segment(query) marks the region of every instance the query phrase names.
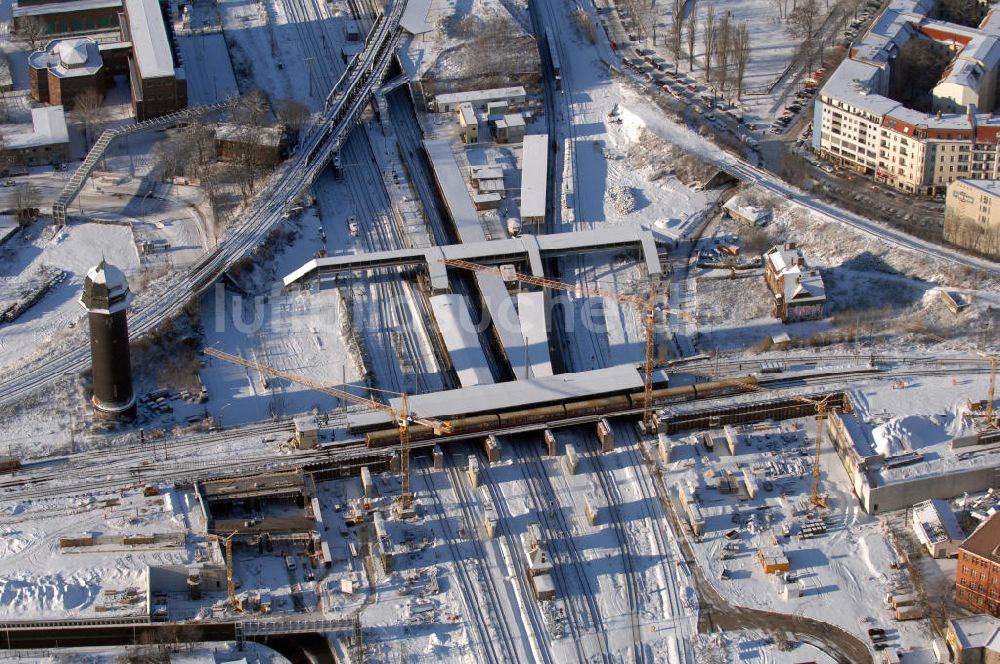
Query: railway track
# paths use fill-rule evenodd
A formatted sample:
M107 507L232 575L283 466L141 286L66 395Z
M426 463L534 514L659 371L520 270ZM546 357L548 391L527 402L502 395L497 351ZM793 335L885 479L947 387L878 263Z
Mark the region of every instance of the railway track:
M435 506L446 542L458 576L463 603L469 612L473 628L478 636L481 651L489 662L500 664L517 661L516 652L510 634L506 630L506 621L497 601L496 590L488 573L484 575L481 566L475 566L467 555L457 545L458 538L451 525L437 489L433 484L429 465L426 461L416 465ZM475 518L470 519L466 498L460 494L461 477L456 481L449 468L449 476L469 528L476 529ZM472 542L475 553L482 562L486 557L477 533L473 532L467 541ZM496 625L501 640L494 640L488 629L491 624ZM485 587L486 597L479 591ZM487 603L492 604L493 612L488 608Z
M677 633L677 639L683 660L677 664L687 661L694 662L694 654L690 651L689 632L683 628L685 606L678 593L678 582L672 582L676 577L676 564L682 560L680 549L676 544L677 537L664 522L668 517L664 514L655 512L651 505L663 505L657 487L647 472L649 461L639 450L640 441L633 426L619 422L612 425L615 433L616 449L624 450L637 479L637 486L642 497L641 504L645 519L651 524L651 531L660 554L659 565L666 581L667 607ZM671 565L671 558L675 564Z
M587 456L592 463L610 514L610 524L615 532L624 572L628 611L628 617L632 647L632 661L637 663L645 661L645 652L642 641L642 634L640 622L641 614L640 598L641 594L634 562L635 555L626 530L620 507L624 502L610 474L605 468L599 450L595 453L596 438L592 435L588 434L583 437Z
M534 636L534 653L542 664L555 664L551 649L551 633L547 627L538 602L534 599L534 591L528 578L528 571L519 542L512 530L513 517L506 500L490 473L488 461L482 451L478 450L477 457L480 463L480 475L497 512L497 528L507 549L507 555L514 572L516 587L515 592L519 592L529 623L525 628L530 628L529 639ZM573 639L579 661L585 661L585 656L580 639ZM542 636L549 637L543 645L537 639Z
M475 567L482 585L486 589L489 603L495 611L495 619L486 624L495 624L497 633L501 640L501 657L496 661L500 663L517 661L518 657L514 639L511 633L507 619L494 578L485 567L488 560L480 532L479 520L475 513L474 502L460 470L452 466L448 466L447 471L466 522L471 531L469 539L473 544L476 559L480 563Z
M608 643L608 636L602 616L597 604L595 591L586 575L580 553L573 540L571 531L558 506L558 500L544 465L535 446L528 444L520 446L519 464L545 538L545 543L553 562L553 575L557 583L557 593L561 593L564 605L572 617L570 624L578 639L582 639L586 630L593 630L602 661L611 662ZM573 585L582 601L579 605L569 594Z

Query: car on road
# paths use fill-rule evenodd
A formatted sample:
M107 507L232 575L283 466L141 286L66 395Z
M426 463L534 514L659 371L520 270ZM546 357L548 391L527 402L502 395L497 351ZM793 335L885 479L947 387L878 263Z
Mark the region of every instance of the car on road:
M823 164L821 168L822 168L822 170L830 174L834 174L836 170L834 166L830 164Z

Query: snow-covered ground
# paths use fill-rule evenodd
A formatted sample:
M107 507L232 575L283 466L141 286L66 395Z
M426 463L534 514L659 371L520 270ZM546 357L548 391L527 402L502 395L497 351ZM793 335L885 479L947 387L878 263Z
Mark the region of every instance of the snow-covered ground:
M864 639L869 627L889 627L899 648L926 645L927 623L920 621L900 623L893 620L883 602L886 593L904 591L912 587L900 555L887 538L883 520L865 514L854 497L842 465L831 445L826 445L821 456L822 477L820 491L826 493L832 508L812 514L826 523L827 533L809 540L796 536L810 516L797 510L811 490L814 420L810 418L783 422L780 429L744 430L735 456L729 454L720 430L714 450L709 453L693 434L678 434L669 438L675 443L670 462L663 465L667 484L675 486L678 493L696 491L705 523L705 535L691 540L708 579L723 596L739 605L805 615L836 624ZM909 430L911 444L919 447L918 437L937 440L962 432L950 427L935 415L947 404L946 410L957 409L986 389L987 376L967 376L957 388L950 377L928 377L908 382L902 392L892 389L889 379L865 381L848 391L860 417L882 422L875 431ZM776 575L763 573L756 551L772 545L781 546L802 591L799 598L783 598ZM714 487L721 474L730 470L741 484L745 468L755 476L759 493L749 499L742 490L737 494L723 494ZM916 474L926 464L918 463L908 469ZM792 537L782 536L785 526L791 529ZM736 524L735 514L742 514L742 525Z
M135 485L126 489L89 493L76 497L0 503L0 615L9 620L22 620L36 618L94 617L103 606L102 616L142 615L146 610L146 573L148 565L185 565L195 561L195 545L185 542L185 533L192 528L204 529L192 494L165 487L159 496L144 497L142 485ZM110 543L91 546L60 547L60 538L76 538L84 534L103 536L156 535L178 537L180 544L126 545Z
M123 226L92 223L75 224L55 233L53 226L37 221L0 248L2 276L0 280L0 301L13 302L24 288L37 281L40 268L46 266L67 272L66 279L54 287L38 302L13 322L0 324L0 367L11 367L40 352L45 345L59 342L60 338L76 333L73 328L86 321L85 312L78 302L86 273L101 261L102 257L122 270L131 281L141 268L131 229Z

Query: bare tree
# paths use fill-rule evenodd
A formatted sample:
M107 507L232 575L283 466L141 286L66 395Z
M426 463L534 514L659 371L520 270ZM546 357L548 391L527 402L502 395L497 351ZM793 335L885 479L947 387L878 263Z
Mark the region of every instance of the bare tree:
M90 88L73 97L73 111L79 121L83 124L86 146L89 151L94 135L107 118L108 112L103 103L103 95L94 88Z
M29 183L22 183L15 188L11 198L11 207L21 225L26 225L37 217L40 198L40 193L38 189Z
M728 83L729 75L731 30L730 25L730 16L728 11L722 17L719 24L718 35L716 47L717 75L717 84L720 92L724 92Z
M750 60L750 41L747 23L743 21L735 32L732 42L733 44L733 61L735 65L735 78L734 83L736 90L736 99L740 100L742 96L743 84L745 74L747 66Z
M718 31L716 23L715 8L710 5L706 13L703 25L703 43L705 67L705 78L706 82L710 82L712 78L712 60L716 47Z
M300 131L310 116L309 108L295 99L284 99L278 106L277 116L279 121L287 128L295 142L297 143Z
M693 70L694 64L694 53L696 38L698 27L698 13L697 0L690 0L690 8L686 28L687 46L689 67L689 71Z
M801 51L806 56L807 67L811 69L814 59L815 36L819 15L818 0L799 0L791 11L787 15L788 30L792 36L801 40Z
M266 97L260 90L254 89L239 99L234 106L231 115L237 130L233 138L240 146L236 162L239 167L238 181L244 200L248 200L255 192L258 180L265 170L265 161L264 130L269 111Z
M29 51L36 51L40 43L45 37L47 33L47 29L44 23L38 17L30 16L18 21L15 37L16 42L28 47Z
M685 0L673 0L672 5L672 14L670 38L670 47L675 63L680 62L684 21L684 16Z

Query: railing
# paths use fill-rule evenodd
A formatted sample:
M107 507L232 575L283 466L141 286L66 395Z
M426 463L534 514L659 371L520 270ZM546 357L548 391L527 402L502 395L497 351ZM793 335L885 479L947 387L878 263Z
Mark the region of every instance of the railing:
M86 618L75 618L55 620L38 620L10 621L0 622L0 631L13 630L44 629L83 628L122 625L146 625L151 623L149 616L133 616L131 617Z
M116 139L125 136L168 126L206 114L222 110L229 106L232 102L226 101L211 105L187 108L160 117L113 129L105 130L91 148L86 157L67 182L52 208L52 215L55 222L60 225L65 225L68 207L83 188L83 184L103 157L110 144Z
M303 619L280 620L263 620L245 621L240 623L245 637L261 635L308 633L322 633L355 629L357 621L356 619Z

